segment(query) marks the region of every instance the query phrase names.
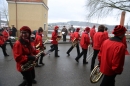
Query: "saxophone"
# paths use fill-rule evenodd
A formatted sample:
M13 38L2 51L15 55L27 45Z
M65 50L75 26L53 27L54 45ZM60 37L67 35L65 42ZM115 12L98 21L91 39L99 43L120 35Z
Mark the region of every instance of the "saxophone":
M21 69L22 71L26 71L32 68L36 65L36 62L31 60L26 63L22 65L21 64ZM44 51L40 51L35 57L36 57L37 60L38 58L43 52Z

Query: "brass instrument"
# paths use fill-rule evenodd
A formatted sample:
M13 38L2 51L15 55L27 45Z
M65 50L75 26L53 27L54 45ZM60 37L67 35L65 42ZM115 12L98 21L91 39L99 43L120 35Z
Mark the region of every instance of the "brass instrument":
M59 41L62 37L62 33L61 31L59 35L58 35L56 40Z
M36 62L31 60L26 63L22 65L21 64L21 69L22 71L26 71L32 68L36 65ZM42 51L40 52L35 56L37 60L39 57L43 52L44 51Z
M38 50L41 48L39 48L40 46L40 41L39 44L37 44L35 48Z
M74 40L72 41L72 45L74 48L77 44L78 42L75 37Z
M100 71L100 68L98 64L96 67L95 65L95 67L92 71L90 75L90 79L91 83L96 83L100 80L103 75Z

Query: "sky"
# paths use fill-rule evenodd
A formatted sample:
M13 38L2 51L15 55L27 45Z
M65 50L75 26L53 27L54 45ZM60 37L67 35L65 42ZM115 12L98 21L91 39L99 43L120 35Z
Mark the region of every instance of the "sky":
M86 3L87 0L48 0L48 8L49 6L48 15L48 23L62 22L75 21L85 21L87 22L86 18L88 11L87 13L86 6L85 7ZM115 25L120 23L120 15L119 17L111 16L106 17L108 18L104 18L101 20L97 20L96 18L93 20L90 21L93 23L98 23L102 24ZM6 4L7 4L6 0L0 0L0 3L3 2ZM1 3L0 6L1 8Z
M48 22L51 23L56 22L60 22L75 21L87 21L86 18L87 14L86 5L85 7L86 1L87 0L79 0L81 1L77 0L48 0L48 5L49 9L48 14ZM106 24L113 25L118 24L120 23L119 18L116 17L115 19L115 16L109 16L106 18L101 19L103 20L99 20L95 19L90 21L94 23Z

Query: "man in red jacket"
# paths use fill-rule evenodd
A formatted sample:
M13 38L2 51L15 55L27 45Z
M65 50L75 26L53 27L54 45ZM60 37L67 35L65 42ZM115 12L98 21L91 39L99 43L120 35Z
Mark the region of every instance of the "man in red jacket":
M41 51L44 51L45 48L44 47L42 39L43 39L43 29L44 28L40 27L39 28L35 37L35 38L34 42L35 46L39 45L38 48L40 48ZM37 58L39 59L39 63L37 59L37 63L35 67L41 67L39 66L44 65L43 61L42 61L45 54L43 52L40 57L41 58Z
M23 76L25 80L26 81L24 81L18 86L25 86L27 83L27 86L32 86L32 83L37 81L34 80L35 76L35 72L34 67L31 68L26 71L22 71L21 66L22 65L26 64L28 61L35 61L36 59L35 54L36 56L39 52L40 51L36 51L31 44L30 35L31 37L31 30L28 26L24 26L20 28L20 35L19 40L16 41L13 47L13 53L15 61L16 61L17 69Z
M0 29L0 46L2 49L4 56L9 56L6 52L6 45L4 37L2 33L3 31L4 30Z
M94 43L93 41L93 46L94 52L91 62L91 69L90 70L92 71L94 67L95 63L95 60L99 51L101 46L104 41L105 39L106 41L106 38L104 34L104 32L105 26L103 25L99 25L98 30L99 31L95 33L93 39Z
M87 64L89 62L86 62L86 59L88 47L90 43L90 39L88 33L90 32L90 28L88 27L86 27L85 30L86 31L82 34L80 42L80 46L82 47L82 51L79 55L79 56L74 59L78 62L79 62L79 58L80 59L82 55L84 55L83 58L83 64Z
M113 37L109 39L105 40L100 49L100 51L98 55L98 59L100 64L100 70L103 74L104 76L102 82L101 82L100 86L115 86L115 79L116 75L120 74L122 73L125 59L125 54L126 46L122 43L122 39L123 39L125 35L126 29L124 26L119 25L115 26L115 27L113 31L114 37Z
M76 46L77 50L77 56L79 56L80 52L79 43L78 43L80 39L80 35L79 32L80 28L77 28L75 32L74 32L72 36L72 40L71 40L73 44L73 42L77 42L76 43L75 45L72 44L72 45L67 52L68 56L70 56L70 53L75 46Z
M50 46L52 46L50 50L45 54L47 54L54 51L55 49L55 57L60 57L58 54L58 39L57 41L58 35L58 31L59 27L57 26L54 27L54 32L52 32L52 36L51 40L54 40L50 43L54 44Z
M105 26L104 33L107 40L109 38L107 30L109 29L106 27Z
M2 33L4 37L5 41L5 42L9 42L11 47L12 49L13 47L13 45L10 39L9 38L10 36L9 31L9 27L5 27L3 32Z
M92 47L93 45L93 39L95 32L96 34L95 26L95 24L90 30L90 36L92 43Z

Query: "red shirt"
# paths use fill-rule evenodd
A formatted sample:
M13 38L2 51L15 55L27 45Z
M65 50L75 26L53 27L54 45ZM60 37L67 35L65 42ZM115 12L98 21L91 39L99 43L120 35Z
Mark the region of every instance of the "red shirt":
M90 29L90 36L92 41L93 41L93 37L95 33L96 33L95 28L91 28L93 29Z
M2 33L4 37L5 41L8 40L9 36L9 32L6 30L5 29Z
M3 36L0 36L0 45L3 45L5 43L4 38Z
M101 47L100 51L98 55L98 59L100 63L100 71L105 75L110 75L119 74L123 71L123 67L125 58L125 49L126 49L123 43L122 42L112 41L110 39L106 39L108 40L105 40Z
M41 35L37 33L36 36L35 41L34 42L35 46L39 44L40 42L40 46L38 47L43 48L43 44L42 37Z
M50 43L54 44L58 44L57 38L58 34L54 31L53 33L52 31L52 36L51 40L54 40Z
M106 31L104 31L104 32L106 39L110 38L108 36L108 32Z
M83 49L87 49L90 43L90 39L88 34L87 33L83 33L81 37L80 44L80 45Z
M104 40L106 40L106 37L105 37L103 32L96 32L94 35L93 40L94 44L93 42L93 48L97 50L100 50L100 48Z
M74 32L73 35L73 41L76 37L76 40L80 40L80 37L79 32Z

